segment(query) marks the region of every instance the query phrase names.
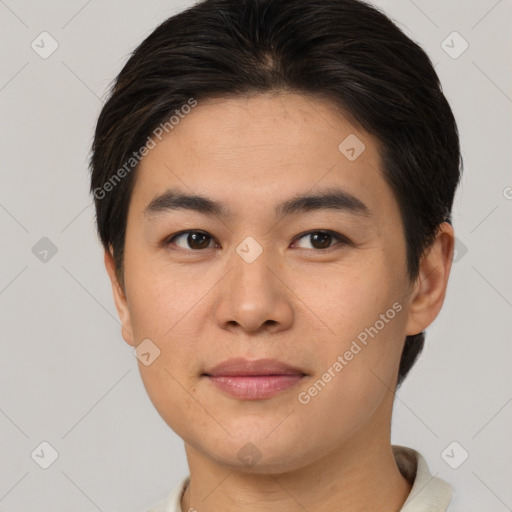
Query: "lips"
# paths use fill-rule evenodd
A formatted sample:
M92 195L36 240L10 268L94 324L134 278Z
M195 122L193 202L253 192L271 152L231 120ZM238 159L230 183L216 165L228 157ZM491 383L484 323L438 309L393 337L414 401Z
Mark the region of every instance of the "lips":
M275 359L267 359L249 360L239 357L226 360L212 367L204 372L204 375L216 377L221 376L260 376L283 375L307 375L303 371L295 367Z
M234 358L222 362L209 369L203 374L216 389L232 397L243 400L257 400L268 399L297 385L307 374L298 368L274 359L261 359L252 361L242 358Z

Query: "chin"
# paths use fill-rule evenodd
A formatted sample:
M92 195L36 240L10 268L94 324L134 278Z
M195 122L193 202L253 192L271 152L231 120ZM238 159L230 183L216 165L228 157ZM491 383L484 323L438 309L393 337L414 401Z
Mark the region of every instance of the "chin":
M298 469L306 464L305 459L309 458L307 453L297 451L297 446L301 442L295 442L292 437L287 436L288 442L278 444L270 442L270 438L266 439L250 441L248 436L245 440L228 438L220 442L215 441L211 447L202 446L200 451L207 454L212 461L231 470L252 474L277 474L284 473ZM218 451L221 445L222 450Z

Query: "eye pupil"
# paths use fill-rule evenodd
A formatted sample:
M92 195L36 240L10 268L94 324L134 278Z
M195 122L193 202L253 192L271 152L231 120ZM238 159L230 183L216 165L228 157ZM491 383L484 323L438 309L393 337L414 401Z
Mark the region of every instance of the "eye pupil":
M317 232L310 235L312 244L315 248L328 248L330 245L332 236L329 233ZM320 247L316 246L314 242L320 242Z
M209 244L209 238L206 234L198 232L190 232L187 238L187 242L191 248L196 248L200 249L203 248L207 248Z

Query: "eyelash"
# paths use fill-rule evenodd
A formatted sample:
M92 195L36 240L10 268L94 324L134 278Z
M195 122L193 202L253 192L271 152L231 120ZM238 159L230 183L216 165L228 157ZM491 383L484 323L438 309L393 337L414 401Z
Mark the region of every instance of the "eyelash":
M294 242L308 236L319 233L329 235L338 241L338 244L354 246L353 242L343 235L339 233L329 230L313 230L298 235L294 240ZM185 230L187 231L182 231L168 237L163 241L163 245L166 247L170 246L175 239L181 236L190 234L191 233L199 233L207 236L212 240L216 240L206 232L199 230ZM311 248L317 252L326 252L337 246L335 244L323 249ZM207 247L204 249L184 249L180 247L178 249L191 252L201 252L212 247Z

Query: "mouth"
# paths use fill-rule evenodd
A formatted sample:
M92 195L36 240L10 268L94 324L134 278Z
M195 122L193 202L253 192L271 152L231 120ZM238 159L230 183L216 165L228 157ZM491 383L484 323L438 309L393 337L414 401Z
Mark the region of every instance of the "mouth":
M304 375L283 375L223 376L211 376L205 375L216 388L227 394L240 399L249 400L259 400L269 398L287 390L296 385L306 376Z
M301 370L278 360L270 359L262 359L250 361L243 358L228 359L201 374L220 391L232 397L245 400L258 400L270 398L297 385L307 374Z

